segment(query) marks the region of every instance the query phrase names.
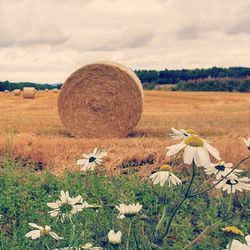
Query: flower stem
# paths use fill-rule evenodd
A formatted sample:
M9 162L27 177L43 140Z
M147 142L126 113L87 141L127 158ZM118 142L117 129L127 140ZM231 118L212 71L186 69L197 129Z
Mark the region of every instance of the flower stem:
M159 231L160 227L164 222L166 217L166 213L167 197L167 187L166 189L166 196L164 198L164 205L163 212L161 218L158 223L155 230L156 232ZM176 155L174 159L171 164L171 168L173 167L176 161L179 154L180 154L180 150Z
M247 157L243 159L234 167L221 179L213 185L206 189L202 191L194 193L188 197L191 197L189 198L205 193L215 187L221 182L228 176L237 168L244 162L248 160L249 158L250 160L250 156Z
M171 164L171 169L173 167L177 159L177 158L181 151L179 151L176 155L172 163Z
M135 231L136 227L135 229L135 223L133 223L132 226L134 240L136 245L136 249L140 249L139 246L139 245L136 235L136 229Z
M164 204L163 213L161 218L158 223L156 227L156 231L159 231L160 227L163 223L165 219L166 215L166 204Z
M232 237L229 243L228 250L231 250L233 240Z
M127 239L126 246L126 250L129 250L129 243L131 231L132 223L131 218L129 221L129 225Z
M182 205L185 201L186 200L189 198L189 193L195 177L195 164L193 160L192 167L192 176L188 187L183 198L180 202L176 207L169 220L165 231L161 238L162 239L166 238L169 232L172 221Z
M231 186L231 191L229 201L228 212L227 210L229 216L231 210L232 204L232 199L233 195L232 191L232 187Z

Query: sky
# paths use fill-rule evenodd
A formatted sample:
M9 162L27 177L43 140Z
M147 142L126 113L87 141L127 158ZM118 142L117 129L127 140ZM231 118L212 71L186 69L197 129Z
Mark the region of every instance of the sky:
M30 81L44 83L53 83L64 82L69 75L77 69L89 63L105 60L115 61L123 64L132 69L158 69L205 68L215 66L227 67L232 66L245 66L250 67L250 0L0 0L0 81L6 80L18 82L23 81Z

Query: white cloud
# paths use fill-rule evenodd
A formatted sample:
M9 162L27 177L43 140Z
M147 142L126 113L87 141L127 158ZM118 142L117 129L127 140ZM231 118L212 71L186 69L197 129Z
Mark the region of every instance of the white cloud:
M218 66L232 66L236 65L249 66L250 47L249 43L250 35L249 23L250 19L250 4L249 0L114 0L19 0L0 0L0 80L51 82L63 82L71 72L87 63L99 60L113 60L123 63L132 68L188 68Z

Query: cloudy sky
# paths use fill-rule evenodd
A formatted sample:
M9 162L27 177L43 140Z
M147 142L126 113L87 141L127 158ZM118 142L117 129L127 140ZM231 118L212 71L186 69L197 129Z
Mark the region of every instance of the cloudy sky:
M245 0L0 0L0 80L48 82L64 82L68 75L78 68L88 63L100 60L113 60L124 64L133 69L164 69L197 68L216 66L250 66L250 0Z

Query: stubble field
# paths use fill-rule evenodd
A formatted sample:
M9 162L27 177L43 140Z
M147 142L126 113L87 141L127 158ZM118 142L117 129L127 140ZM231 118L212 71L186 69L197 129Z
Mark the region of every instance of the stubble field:
M171 127L188 129L192 128L211 142L220 152L223 160L235 163L241 159L246 153L242 138L249 136L250 114L250 93L182 92L145 91L144 111L140 122L135 129L127 138L99 139L74 138L69 135L61 123L57 110L57 102L58 94L50 92L38 92L35 100L25 100L20 96L15 96L11 93L0 93L0 154L11 154L16 159L21 159L25 162L35 162L37 170L44 169L52 170L56 174L62 174L67 169L78 169L75 163L82 153L89 153L96 147L104 148L109 153L104 166L110 174L114 171L123 172L132 171L136 171L140 175L149 175L153 169L168 161L166 154L165 147L175 143L168 135Z

